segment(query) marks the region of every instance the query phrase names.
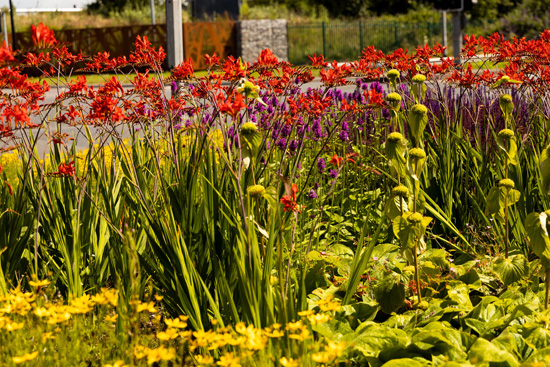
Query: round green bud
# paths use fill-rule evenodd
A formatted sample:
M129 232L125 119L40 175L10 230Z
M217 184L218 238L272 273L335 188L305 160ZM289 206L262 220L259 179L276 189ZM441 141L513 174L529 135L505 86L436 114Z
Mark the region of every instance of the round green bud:
M408 221L413 224L416 224L421 222L423 217L421 213L415 212L416 213L412 213L408 218Z
M498 137L504 139L509 139L513 137L514 136L514 132L510 129L504 129L500 131L499 130Z
M245 122L241 127L241 133L246 135L248 134L252 134L256 132L257 132L257 125L251 122Z
M424 75L420 74L416 74L412 79L412 82L420 84L425 82L426 78Z
M397 132L394 132L388 135L388 142L393 143L395 144L403 141L403 135Z
M513 180L509 179L503 179L499 181L499 186L504 187L508 189L513 189L515 186L515 184Z
M420 148L413 148L409 150L409 156L416 159L424 159L426 158L426 154L424 150Z
M252 197L255 198L262 196L264 194L265 190L264 186L260 185L251 185L253 186L249 186L247 189L248 194Z
M506 76L502 76L501 79L502 81L507 83L508 81L509 83L510 77L505 75Z
M411 108L411 112L415 114L422 115L427 115L427 109L425 105L421 104L416 104Z
M507 94L504 94L499 97L499 101L502 103L513 103L513 100L511 95Z
M392 69L388 71L387 76L390 79L395 79L399 77L400 76L400 72L399 71L395 69Z
M417 303L413 306L415 309L424 310L424 312L427 308L428 310L429 304L427 301L422 301L418 303Z
M392 92L393 93L389 93L386 97L386 100L391 103L393 102L398 103L401 101L401 97L398 93Z
M392 190L392 195L394 196L398 196L404 198L408 198L409 194L409 191L407 187L403 185L401 185L394 187Z

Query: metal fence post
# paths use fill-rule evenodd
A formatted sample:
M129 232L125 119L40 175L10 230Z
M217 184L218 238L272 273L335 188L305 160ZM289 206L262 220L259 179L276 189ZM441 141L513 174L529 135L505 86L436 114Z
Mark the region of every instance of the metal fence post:
M323 56L327 57L326 56L326 28L324 20L322 23L322 32L323 50Z
M398 34L398 24L395 20L394 23L394 38L395 44L394 49L397 49L399 45Z
M363 40L362 23L360 19L359 21L359 51L360 55L363 49Z

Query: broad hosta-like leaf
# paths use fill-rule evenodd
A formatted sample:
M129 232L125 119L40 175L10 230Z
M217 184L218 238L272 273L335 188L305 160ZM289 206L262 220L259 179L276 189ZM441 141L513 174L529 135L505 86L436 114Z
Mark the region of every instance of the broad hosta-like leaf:
M525 342L533 349L538 350L544 348L550 347L550 332L547 328L541 327L535 327L537 328L528 329L523 332L523 337L525 338Z
M352 345L366 356L378 357L379 353L390 348L405 348L407 343L407 334L402 330L393 328L373 322L367 321L359 326L356 331L345 336L342 340L346 341L348 345Z
M374 295L376 300L379 304L382 311L388 314L394 312L404 304L405 296L405 287L398 274L392 273L385 277L376 284L374 288Z
M529 270L529 264L527 259L522 255L515 255L509 258L499 258L495 263L494 269L497 274L503 283L507 286L515 282L520 280L528 274Z
M518 366L518 361L512 354L505 350L500 349L496 345L485 339L480 337L476 341L469 350L468 354L468 358L472 364L478 365L476 364L488 363L488 365L492 365L496 362L500 366L504 366L513 367Z
M491 188L487 197L487 201L485 211L485 215L494 215L500 222L504 221L504 210L507 196L507 205L510 206L516 203L519 199L521 195L519 191L514 189L508 189L502 186L500 187L495 186Z
M516 155L517 151L517 144L515 135L510 138L504 138L500 136L496 140L498 146L505 154L508 159L508 164L517 165Z
M403 358L399 359L394 359L382 365L382 367L421 367L425 366L425 364L411 358Z
M467 285L459 281L449 281L446 287L447 289L448 297L452 300L456 302L460 305L467 306L471 307L472 305L469 296L469 289Z
M544 193L549 194L550 192L550 161L549 157L550 149L550 144L542 151L540 158L540 165L542 180L542 189Z
M400 240L402 244L402 249L409 249L414 248L415 244L424 236L427 226L431 222L432 218L428 217L422 217L422 221L414 223L409 220L411 213L406 213L402 216L396 217L393 221L393 229L394 233Z
M550 268L550 240L547 229L547 222L548 216L546 212L541 213L530 213L525 220L525 227L529 240L529 244L534 253L540 258L542 265L546 268Z
M401 215L402 211L401 212L401 207L402 205L403 212L408 212L408 209L407 200L401 198L397 196L393 196L395 197L390 197L388 201L386 203L385 208L386 214L389 219L393 221L396 217Z

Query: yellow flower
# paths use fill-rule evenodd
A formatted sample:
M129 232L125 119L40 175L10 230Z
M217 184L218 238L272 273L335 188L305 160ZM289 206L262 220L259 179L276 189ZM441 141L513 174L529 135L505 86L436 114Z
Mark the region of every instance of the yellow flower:
M49 280L45 279L44 280L40 280L34 281L33 280L29 281L29 285L33 287L44 287L50 284L51 283Z
M111 316L105 316L104 321L113 323L116 322L117 318L118 318L118 314L115 314Z
M196 355L195 358L196 362L200 365L207 365L215 363L213 357L209 356Z
M187 323L185 322L180 318L176 319L166 319L164 320L167 326L170 327L175 328L184 329L187 327Z
M325 346L325 350L329 353L333 354L338 357L341 356L346 347L346 343L344 341L338 342L340 343L335 343L331 341L328 341L327 345Z
M172 328L168 328L165 332L158 332L156 335L159 340L161 340L165 341L174 339L178 337L178 334L177 329Z
M29 353L19 357L16 356L12 358L13 363L18 364L19 364L35 359L38 355L38 351L34 351L36 352Z
M297 361L292 358L281 357L279 360L280 364L284 367L298 367L299 365L298 361Z
M24 327L24 323L10 322L8 324L7 322L4 328L8 331L15 331L23 328Z
M301 341L304 341L310 338L311 335L308 329L307 328L303 328L299 334L291 334L290 333L289 338Z
M137 304L137 312L139 313L145 311L147 311L151 313L155 313L159 311L155 308L154 302L145 303L141 303L141 302Z
M312 355L312 360L319 363L325 363L323 364L329 363L333 361L335 357L333 354L326 352L320 352Z
M43 307L38 307L40 308L35 309L34 314L39 317L46 317L50 316L50 311L47 309Z
M147 364L151 365L162 360L167 361L174 359L176 355L175 354L175 348L165 348L161 346L155 349L149 349L147 352Z
M42 334L42 341L44 344L47 340L51 339L55 339L54 335L53 337L53 332L46 332Z
M139 345L134 348L133 352L136 359L141 359L146 357L148 348L147 348L143 346Z
M298 312L298 315L303 317L304 316L309 316L314 314L316 312L313 310L308 310L304 311Z
M233 353L229 353L220 357L220 359L217 363L217 365L221 366L232 367L238 367L242 366L237 362L239 362L239 358L234 356Z
M113 364L107 364L102 367L128 367L128 365L124 364L124 361L120 360L118 361L117 361Z
M310 323L313 324L320 324L328 322L331 318L332 317L328 314L316 314L307 317Z
M286 330L293 331L299 330L303 328L304 326L304 325L301 320L298 321L293 323L291 322L286 325Z

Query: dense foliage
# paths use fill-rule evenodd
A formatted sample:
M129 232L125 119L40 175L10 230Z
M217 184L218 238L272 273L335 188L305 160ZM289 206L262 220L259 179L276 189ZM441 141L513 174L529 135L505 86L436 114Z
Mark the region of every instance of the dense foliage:
M0 358L10 364L111 365L326 365L419 366L423 365L536 366L546 363L550 348L547 313L550 284L550 241L547 225L550 187L549 128L550 30L533 40L466 36L461 65L442 57L442 46L419 46L412 53L399 49L388 55L368 46L358 61L328 64L322 56L310 55L311 67L296 67L264 50L254 63L205 55L209 73L198 79L189 60L177 66L169 79L162 79L163 49L154 49L146 38L137 37L133 54L114 59L104 52L93 56L71 54L43 24L33 28L34 50L17 53L3 46L0 50L2 168L0 190ZM47 83L32 82L20 72L27 67L38 68L58 85L52 92ZM85 75L68 78L74 71L119 74L98 86L88 85ZM469 59L481 55L501 70L474 69ZM123 86L120 81L127 69L137 69L131 86ZM321 86L312 88L306 84L314 79L310 68L319 68ZM66 359L54 359L57 352L65 350Z

